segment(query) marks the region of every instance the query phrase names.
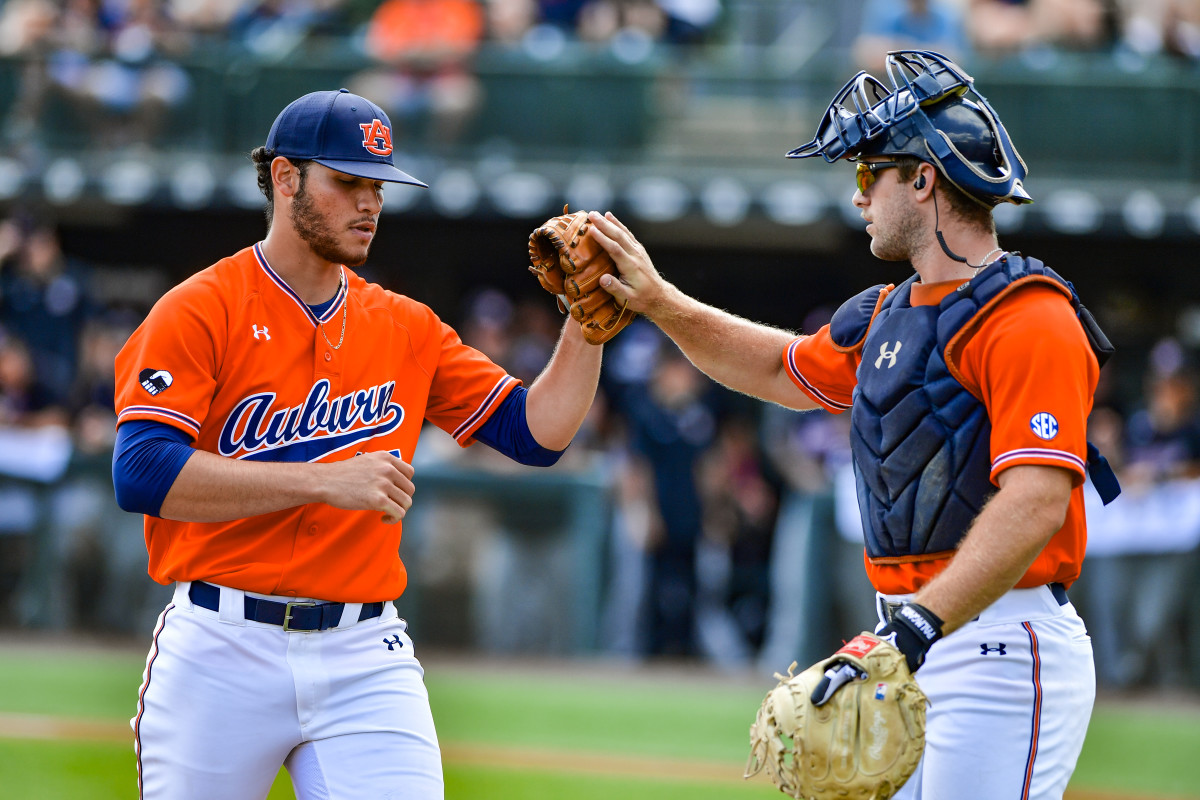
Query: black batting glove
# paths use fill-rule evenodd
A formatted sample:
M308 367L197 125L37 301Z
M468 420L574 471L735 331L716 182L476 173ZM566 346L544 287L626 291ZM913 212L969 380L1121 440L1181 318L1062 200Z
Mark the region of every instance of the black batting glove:
M924 662L926 653L936 641L943 637L943 621L928 609L918 604L910 602L898 607L890 622L876 634L893 645L905 656L910 672L915 673Z

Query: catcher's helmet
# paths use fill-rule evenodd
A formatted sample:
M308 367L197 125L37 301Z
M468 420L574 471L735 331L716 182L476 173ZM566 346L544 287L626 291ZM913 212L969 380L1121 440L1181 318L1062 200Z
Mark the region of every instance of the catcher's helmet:
M1033 202L1022 183L1028 171L997 114L983 96L973 89L973 79L947 57L931 51L900 50L887 53L886 70L891 87L862 70L835 94L812 141L787 153L787 158L823 157L827 162L873 155L911 155L935 166L953 185L981 204L991 208L1003 201L1018 204Z

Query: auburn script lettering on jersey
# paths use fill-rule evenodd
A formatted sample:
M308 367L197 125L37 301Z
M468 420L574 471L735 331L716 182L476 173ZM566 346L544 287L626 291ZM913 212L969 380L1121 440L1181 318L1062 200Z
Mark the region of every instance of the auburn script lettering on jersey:
M189 433L198 449L229 458L260 461L313 462L343 460L361 452L390 451L410 461L426 418L464 445L519 381L468 345L426 305L368 283L343 266L343 287L319 319L275 273L256 244L196 274L163 296L116 358L118 423L136 419L163 421ZM406 585L406 574L398 554L402 526L382 524L380 512L342 510L315 503L245 519L218 523L189 523L146 517L150 576L162 583L203 579L246 591L348 602L371 602L398 598Z

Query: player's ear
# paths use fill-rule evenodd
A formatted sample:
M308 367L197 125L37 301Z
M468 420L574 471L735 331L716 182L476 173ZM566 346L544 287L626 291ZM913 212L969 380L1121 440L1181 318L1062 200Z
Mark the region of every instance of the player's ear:
M918 168L918 172L913 184L913 188L921 195L932 193L932 188L936 172L933 167L925 163L921 163ZM926 187L930 187L928 192L922 192Z
M300 172L297 166L285 157L279 156L271 162L271 175L275 190L278 194L288 197L292 197L298 192L300 184Z

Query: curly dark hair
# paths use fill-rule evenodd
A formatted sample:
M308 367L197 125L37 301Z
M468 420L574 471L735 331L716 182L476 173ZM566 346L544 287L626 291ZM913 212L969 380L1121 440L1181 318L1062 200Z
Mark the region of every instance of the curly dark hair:
M265 213L268 229L269 229L272 221L274 200L273 195L273 183L270 170L275 155L267 150L265 146L258 146L250 154L250 158L254 164L257 172L257 184L266 199ZM313 162L309 160L289 159L298 170L300 175L300 186L302 192L306 177L308 165Z

